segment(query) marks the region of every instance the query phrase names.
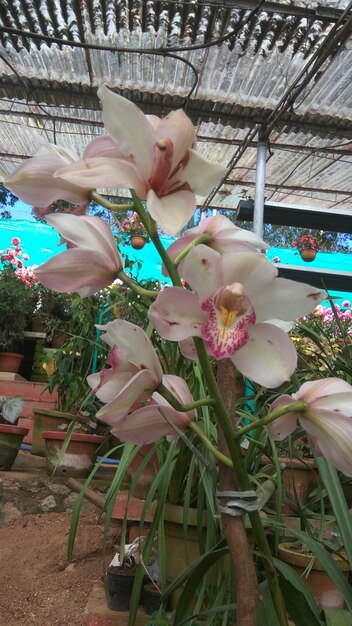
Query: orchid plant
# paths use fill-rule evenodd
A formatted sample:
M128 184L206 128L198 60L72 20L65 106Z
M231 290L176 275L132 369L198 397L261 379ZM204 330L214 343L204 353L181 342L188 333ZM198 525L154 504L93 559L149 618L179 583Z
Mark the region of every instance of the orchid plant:
M236 626L255 626L259 599L258 582L242 518L247 509L267 580L278 624L288 626L287 616L274 563L256 503L249 506L246 497L253 486L241 453L241 442L250 431L267 428L271 438L281 440L294 430L298 422L308 431L315 454L322 454L343 472L352 476L352 386L335 378L306 383L293 396L283 395L276 400L267 415L245 425L235 417L236 372L262 386L275 389L290 381L297 364L297 353L288 333L296 317L307 315L327 296L324 291L311 286L278 277L278 269L261 254L268 246L253 233L239 229L225 217L217 215L201 221L198 226L189 230L165 252L157 229L174 238L185 227L196 209L196 194L207 195L226 172L222 166L203 159L197 151L195 129L183 110L173 111L164 119L146 115L130 102L103 86L98 89L107 134L89 144L82 158L68 150L48 144L15 171L6 182L7 187L26 202L44 208L58 199L85 205L90 198L115 213L131 210L131 204L114 204L96 192L98 188L130 189L134 211L160 256L164 272L172 282L172 286L150 291L137 284L126 272L123 259L110 229L101 219L87 215L58 214L47 216L46 221L58 230L68 249L37 268L36 274L42 283L55 291L77 292L84 298L118 280L138 294L150 299L148 332L125 320L116 320L100 326L103 340L110 350L105 369L88 377L88 383L102 406L96 415L124 442L143 444L165 437L187 441L189 432L200 439L219 466L219 514L231 556L237 592ZM185 379L173 373L165 373L152 341L156 334L163 341L178 342L185 359L195 360L202 374L204 392L194 398ZM198 414L205 406L218 434L216 446L202 429ZM230 506L234 497L238 503L236 516ZM136 613L130 612L131 624Z

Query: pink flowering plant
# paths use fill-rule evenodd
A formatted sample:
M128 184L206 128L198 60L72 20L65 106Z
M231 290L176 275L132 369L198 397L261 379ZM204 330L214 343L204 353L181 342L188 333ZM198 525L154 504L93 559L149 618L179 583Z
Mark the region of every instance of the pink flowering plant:
M288 334L296 318L308 315L326 296L324 290L279 277L277 268L260 252L268 246L253 233L239 229L224 216L217 215L202 221L197 227L187 230L166 252L158 232L176 237L192 217L197 205L196 195L207 195L226 173L221 165L206 160L197 152L195 129L183 110L173 111L163 119L146 115L134 105L103 86L98 89L107 135L97 138L87 147L82 158L69 151L49 145L18 168L8 179L7 187L25 201L43 208L58 199L74 202L92 200L116 214L133 210L133 221L142 225L160 256L160 264L173 285L155 290L143 288L126 273L123 259L109 226L96 216L61 214L47 216L46 221L59 231L67 249L35 270L40 282L57 292L77 292L84 298L119 280L138 297L149 299L147 330L120 318L99 326L104 344L109 350L105 368L88 376L88 383L101 405L96 417L126 444L113 488L121 483L125 465L138 453L139 445L158 445L166 450L160 470L147 497L147 503L157 496L156 511L145 547L144 559L150 554L156 529L163 548L163 509L168 485L177 480L175 460L179 449L188 449L190 465L196 458L204 481L213 476L212 501L207 521L221 519L218 529L226 540L236 587L236 626L256 626L260 599L258 579L244 524L244 515L247 511L278 625L288 626L288 618L274 562L259 512L260 502L240 448L244 438L269 427L269 436L280 441L300 424L309 435L313 450L348 475L352 475L352 386L334 377L310 382L290 394L278 394L270 411L254 420L250 412L235 415L236 391L242 376L267 389L292 389L291 380L297 365L297 351ZM98 193L97 188L130 189L132 204L115 204ZM134 596L136 600L143 575L142 568L137 573ZM130 625L135 619L138 601L130 608ZM181 604L175 617L175 625L181 621ZM166 587L166 573L162 570L162 585ZM217 542L208 543L206 548L213 549ZM245 416L251 421L245 425L241 418ZM192 596L196 576L192 578Z
M136 212L134 211L121 220L119 220L118 234L119 238L119 243L121 242L123 245L130 242L131 237L136 236L140 236L149 241L149 237L148 232L146 228Z
M318 239L314 236L308 233L305 233L298 239L293 243L294 247L300 250L301 250L305 248L311 248L317 250L319 250L320 245Z
M2 268L8 268L12 267L20 281L29 286L30 287L36 284L37 280L32 267L26 265L29 260L29 255L23 251L23 246L21 245L21 241L19 237L13 237L11 241L12 246L0 251L0 260Z
M11 242L13 247L0 251L1 270L0 273L0 351L7 352L17 352L21 350L24 339L24 333L29 327L30 322L37 303L37 298L35 287L37 281L32 268L25 265L29 258L23 251L19 237L14 237Z

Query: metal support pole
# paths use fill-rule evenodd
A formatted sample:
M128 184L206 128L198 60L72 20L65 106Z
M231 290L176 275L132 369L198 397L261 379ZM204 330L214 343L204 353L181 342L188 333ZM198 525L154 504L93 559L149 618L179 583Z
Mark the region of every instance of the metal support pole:
M264 129L262 125L260 125L258 134L257 155L256 170L255 193L253 224L253 230L258 236L262 237L263 233L264 213L265 187L266 164L267 144L267 140L264 134Z

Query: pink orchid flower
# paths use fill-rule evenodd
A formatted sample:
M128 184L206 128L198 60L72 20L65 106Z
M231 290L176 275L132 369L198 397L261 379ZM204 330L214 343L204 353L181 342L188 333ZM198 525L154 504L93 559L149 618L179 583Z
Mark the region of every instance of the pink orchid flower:
M192 337L201 337L209 354L216 359L230 358L243 375L266 387L275 387L290 379L297 362L297 355L293 345L283 329L293 319L312 310L318 302L326 297L325 292L308 285L277 277L278 269L261 254L240 251L221 255L213 249L201 244L191 250L182 264L182 275L193 291L179 287L171 287L161 292L149 310L149 318L154 327L163 338L181 342Z
M153 116L145 116L143 112L130 101L112 92L106 86L101 86L98 91L103 107L104 124L110 136L101 138L102 141L111 142L120 153L118 158L112 148L99 158L86 151L84 159L57 171L56 176L78 187L88 189L93 187L114 188L122 187L133 189L138 196L146 202L149 213L167 235L175 236L190 219L196 208L195 194L206 195L219 181L224 173L224 168L203 158L194 150L196 141L195 132L192 122L181 109L172 112L163 119Z
M151 397L147 406L144 406L128 414L125 419L118 422L111 432L123 441L134 443L151 443L162 437L167 436L173 438L178 436L171 424L175 425L180 429L185 431L190 421L196 419L196 411L181 412L172 407L161 394L154 392ZM180 403L185 404L191 403L193 399L187 384L182 378L174 375L163 375L162 382ZM111 415L109 424L114 421L114 416Z
M165 435L175 435L175 432L165 419L164 415L181 428L185 429L191 419L195 419L196 415L195 411L181 413L175 410L156 390L162 382L179 402L184 403L192 402L192 396L186 383L181 378L171 375L164 375L157 355L146 333L139 327L129 322L119 319L98 327L105 331L101 338L112 348L106 364L111 368L88 376L87 381L97 397L106 405L97 412L97 418L114 427L113 431L124 441L149 443ZM127 415L134 405L145 402L149 403Z
M92 374L86 380L96 395L106 405L98 412L98 417L109 424L114 424L125 417L133 404L149 399L153 392L161 384L163 373L159 360L150 340L142 329L132 323L118 319L98 327L106 332L100 338L112 348L107 364L110 365L110 369L105 369L98 373ZM109 420L113 415L113 422Z
M234 241L237 245L237 249L249 250L253 248L261 249L268 249L269 246L253 232L238 227L226 217L222 215L216 215L211 217L202 219L196 227L187 230L185 234L173 243L167 250L168 254L173 261L181 251L197 237L203 234L207 234L211 235L211 240L206 244L220 253L232 252Z
M5 186L24 202L35 207L39 207L37 211L41 216L40 209L44 209L57 200L61 199L77 204L87 200L88 194L87 189L82 189L72 183L53 177L56 171L70 163L78 162L79 156L72 151L64 148L47 143L39 149L35 156L27 160L12 173L5 181Z
M298 422L310 435L309 440L314 452L319 456L323 456L334 466L348 476L352 476L352 386L345 381L335 378L328 378L319 380L307 382L302 385L296 394L280 396L271 406L271 410L275 409L298 400L305 400L307 404L307 410L301 412L295 411L284 415L268 425L269 437L281 441L295 430Z
M67 250L50 259L36 269L36 275L40 282L54 291L70 293L76 291L83 297L89 296L112 283L116 278L118 273L123 267L123 260L117 248L115 240L108 225L100 217L80 216L56 213L46 217L46 222L57 229L61 236L67 243Z

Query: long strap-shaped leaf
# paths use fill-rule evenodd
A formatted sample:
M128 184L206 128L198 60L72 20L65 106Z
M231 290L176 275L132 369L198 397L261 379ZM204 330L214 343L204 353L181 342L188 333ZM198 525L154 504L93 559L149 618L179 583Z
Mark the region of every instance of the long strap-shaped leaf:
M325 487L333 510L335 515L337 524L339 528L346 552L347 553L351 571L352 569L352 519L348 509L346 501L336 469L323 458L321 457L316 457L317 462L320 475Z

